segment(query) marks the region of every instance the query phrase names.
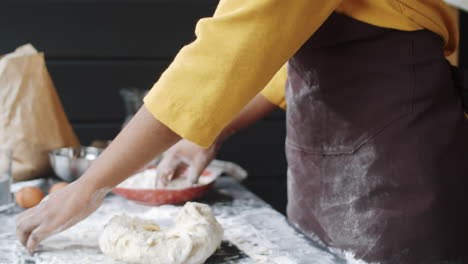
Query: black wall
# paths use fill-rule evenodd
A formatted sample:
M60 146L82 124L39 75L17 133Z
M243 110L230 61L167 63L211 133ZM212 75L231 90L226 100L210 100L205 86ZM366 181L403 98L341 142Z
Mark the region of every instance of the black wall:
M82 143L89 144L92 139L111 139L119 132L124 116L124 108L118 91L122 88L129 87L149 89L168 65L181 47L194 39L194 30L196 22L202 17L211 16L217 4L218 0L15 0L1 0L0 5L0 54L10 52L20 45L31 42L38 50L45 52L48 67L69 118ZM281 211L284 211L286 200L286 164L284 154L284 113L279 109L276 113L229 140L222 149L219 158L237 162L249 171L250 177L246 182L247 186Z

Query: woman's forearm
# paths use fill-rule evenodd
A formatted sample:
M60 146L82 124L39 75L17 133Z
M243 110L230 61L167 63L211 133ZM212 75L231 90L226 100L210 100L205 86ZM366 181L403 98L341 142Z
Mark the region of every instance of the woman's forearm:
M153 115L143 106L129 123L119 134L112 143L99 157L88 170L79 180L85 182L87 186L97 189L106 189L114 187L148 163L155 157L180 140L180 137L163 124L153 117Z
M247 127L269 114L278 107L265 98L262 94L259 94L251 100L235 118L226 126L218 137L217 141L223 141L230 136L235 133L242 129Z

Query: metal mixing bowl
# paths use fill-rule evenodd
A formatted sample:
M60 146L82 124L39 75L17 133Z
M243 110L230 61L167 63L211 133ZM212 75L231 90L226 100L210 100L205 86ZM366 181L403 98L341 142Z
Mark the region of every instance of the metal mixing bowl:
M48 152L51 165L56 175L62 179L66 181L71 182L75 180L81 176L91 165L94 160L103 152L103 149L92 147L83 147L79 148L63 148Z

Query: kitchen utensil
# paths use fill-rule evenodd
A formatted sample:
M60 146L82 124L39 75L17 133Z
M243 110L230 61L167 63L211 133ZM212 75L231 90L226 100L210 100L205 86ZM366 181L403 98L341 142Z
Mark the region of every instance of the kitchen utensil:
M56 175L62 179L66 181L71 182L75 180L81 176L91 165L94 160L102 153L103 149L92 147L82 147L80 148L63 148L59 149L49 152L49 157L51 165Z

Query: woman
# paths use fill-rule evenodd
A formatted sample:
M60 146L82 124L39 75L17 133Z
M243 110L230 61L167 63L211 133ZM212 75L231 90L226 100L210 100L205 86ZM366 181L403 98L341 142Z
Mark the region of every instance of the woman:
M412 0L293 0L221 0L213 18L201 19L196 28L197 40L182 50L145 99L145 105L111 145L79 180L51 196L48 201L23 213L16 221L19 240L31 250L43 239L67 228L91 214L101 203L106 193L153 158L183 138L205 147L229 134L230 128L223 129L264 86L263 92L235 120L247 118L247 122L231 123L234 129L253 121L271 108L266 99L275 103L285 98L287 107L288 209L288 216L304 233L330 247L351 251L364 260L385 263L437 263L454 260L467 261L467 251L463 242L467 234L467 214L460 208L464 202L463 191L468 186L463 173L468 170L468 127L453 80L450 67L443 56L452 53L458 43L458 33L454 17L441 0L416 1ZM281 94L285 72L279 69L289 60L285 97ZM264 112L249 118L249 109L260 109Z

